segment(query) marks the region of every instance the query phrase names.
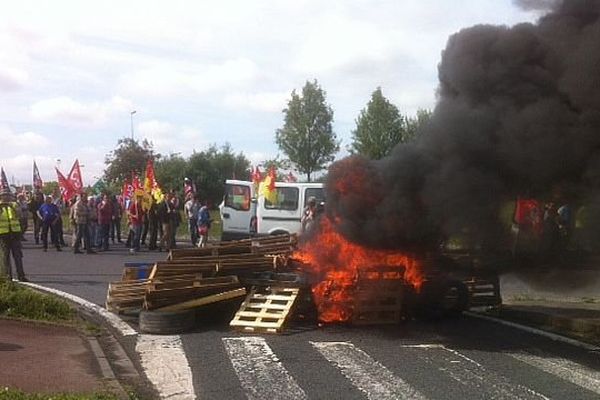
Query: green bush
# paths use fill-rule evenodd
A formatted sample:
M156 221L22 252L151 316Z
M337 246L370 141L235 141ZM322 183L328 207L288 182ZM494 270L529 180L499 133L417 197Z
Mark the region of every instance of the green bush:
M67 302L61 299L35 291L12 282L6 281L0 281L0 316L15 318L21 318L34 320L55 321L67 321L73 318L74 314L73 311Z

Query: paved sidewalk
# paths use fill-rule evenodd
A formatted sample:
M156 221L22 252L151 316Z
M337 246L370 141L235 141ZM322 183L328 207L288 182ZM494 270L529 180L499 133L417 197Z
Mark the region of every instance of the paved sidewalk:
M0 357L2 365L0 372L0 388L7 387L21 390L28 393L85 393L100 392L107 389L107 384L99 364L88 340L74 328L33 322L0 319Z
M600 265L589 265L583 268L540 270L506 274L500 277L500 284L503 303L499 309L486 312L488 315L530 326L600 346Z

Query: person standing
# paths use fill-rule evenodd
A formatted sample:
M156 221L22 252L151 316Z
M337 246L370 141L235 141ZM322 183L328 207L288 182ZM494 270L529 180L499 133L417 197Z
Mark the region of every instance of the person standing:
M85 194L81 194L75 204L72 206L73 210L73 217L77 226L73 252L76 254L80 254L84 253L79 249L83 241L87 254L95 254L91 247L90 240L89 224L91 213L94 212L89 206L87 197Z
M120 201L118 200L116 196L113 196L112 201L112 212L113 210L111 225L111 235L110 233L112 243L115 244L115 238L117 239L118 243L122 243L121 234L121 223L122 219L123 211Z
M136 195L135 199L131 203L128 210L128 214L130 226L133 233L133 237L130 250L130 253L133 254L140 251L140 245L141 233L143 222L143 214L144 214L142 206L142 196Z
M59 211L59 219L56 225L58 242L62 247L66 247L67 245L64 240L64 229L62 215L65 206L64 202L60 193L55 194L53 202L57 207Z
M301 219L301 227L303 233L309 230L315 220L317 208L316 198L312 196L308 200L306 205L303 211Z
M37 212L38 212L39 208L44 204L44 196L40 189L35 189L30 199L29 204L29 211L32 215L35 244L39 244L40 235L41 227L41 221Z
M160 223L157 212L158 206L154 198L151 198L150 208L147 213L149 226L149 230L148 249L151 250L156 250L157 246L158 232Z
M99 246L103 251L107 251L109 248L109 242L110 226L112 219L113 215L112 204L107 194L104 194L101 199L97 206L98 219L99 233Z
M188 228L192 245L196 247L198 240L198 213L200 206L198 195L194 194L187 200L184 206L185 213L188 219Z
M208 242L208 233L210 228L211 222L208 206L205 200L198 212L198 218L197 222L198 230L198 235L199 237L197 247L205 247Z
M16 207L19 214L19 219L21 230L21 240L26 241L24 235L28 227L28 218L29 206L25 196L26 195L22 193L17 196L17 202Z
M158 204L157 212L158 218L162 227L162 235L159 244L159 251L162 251L163 247L167 250L170 250L173 246L173 221L174 217L172 217L173 213L173 204L172 199L173 193L169 192L166 197L162 202Z
M98 222L97 203L95 197L89 195L88 200L88 205L90 208L90 217L89 221L88 226L90 237L90 248L99 247L99 242L98 237L99 239L98 228Z
M15 203L12 202L12 193L7 189L0 191L0 247L3 256L2 259L4 266L3 275L8 276L9 279L12 279L12 274L10 260L11 253L17 273L17 280L24 282L28 281L25 275L22 260L23 254L21 244L21 225L19 221Z
M53 203L53 199L51 195L47 195L45 199L45 203L41 206L37 212L39 218L40 218L42 227L41 232L43 246L43 250L47 252L48 246L48 230L50 230L52 244L55 246L57 251L62 251L59 241L57 225L60 218L60 212L57 206Z

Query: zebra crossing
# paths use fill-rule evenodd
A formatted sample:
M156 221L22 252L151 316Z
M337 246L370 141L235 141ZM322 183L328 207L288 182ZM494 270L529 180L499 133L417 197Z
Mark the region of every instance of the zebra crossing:
M464 398L507 399L527 399L536 400L556 398L551 390L547 393L528 387L527 382L505 376L457 350L438 344L399 345L398 351L407 359L420 361L429 367L427 371L451 382L463 393L470 393ZM309 341L311 349L338 373L337 379L346 380L364 399L412 399L421 400L445 397L413 377L406 377L350 341ZM286 367L269 344L267 338L255 336L221 338L222 344L247 399L305 399L315 397L307 394L309 388L303 389L294 375ZM540 352L504 352L502 355L518 361L519 368L534 368L542 374L550 374L549 379L557 385L575 385L588 391L585 398L594 398L600 395L600 372L580 364Z

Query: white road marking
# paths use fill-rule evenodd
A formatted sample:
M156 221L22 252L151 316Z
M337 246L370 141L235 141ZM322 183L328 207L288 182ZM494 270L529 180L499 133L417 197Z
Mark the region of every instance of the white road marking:
M337 367L352 383L357 388L367 395L367 399L407 399L422 400L426 399L423 395L413 388L407 383L395 375L380 363L373 359L366 353L349 342L310 342L326 359Z
M101 316L112 326L119 331L120 335L127 336L136 335L138 332L116 315L97 305L77 296L55 289L28 282L21 282L19 283L30 287L36 289L55 294L73 302L79 305L89 311L96 313Z
M145 371L147 376L159 392L161 399L178 400L192 400L196 399L193 386L193 380L192 373L182 346L181 338L176 336L152 335L140 334L135 348L141 359L141 364Z
M522 385L511 383L507 378L489 371L481 364L457 351L438 344L425 344L421 345L407 345L402 347L411 350L419 351L419 355L427 364L438 366L438 370L446 374L452 379L465 386L470 387L474 387L480 394L480 398L491 399L549 399L546 396Z
M306 394L289 374L263 338L259 337L240 337L238 338L222 338L223 343L242 386L246 392L248 399L253 400L271 399L275 400L294 399L307 399Z
M561 358L549 356L541 356L528 353L507 353L512 357L530 365L595 393L600 395L600 372L571 361Z
M489 316L480 314L473 312L465 312L465 314L471 317L477 318L494 322L514 328L548 338L555 341L558 341L592 351L600 351L600 347L588 344L581 341L550 332L548 332L535 328Z

